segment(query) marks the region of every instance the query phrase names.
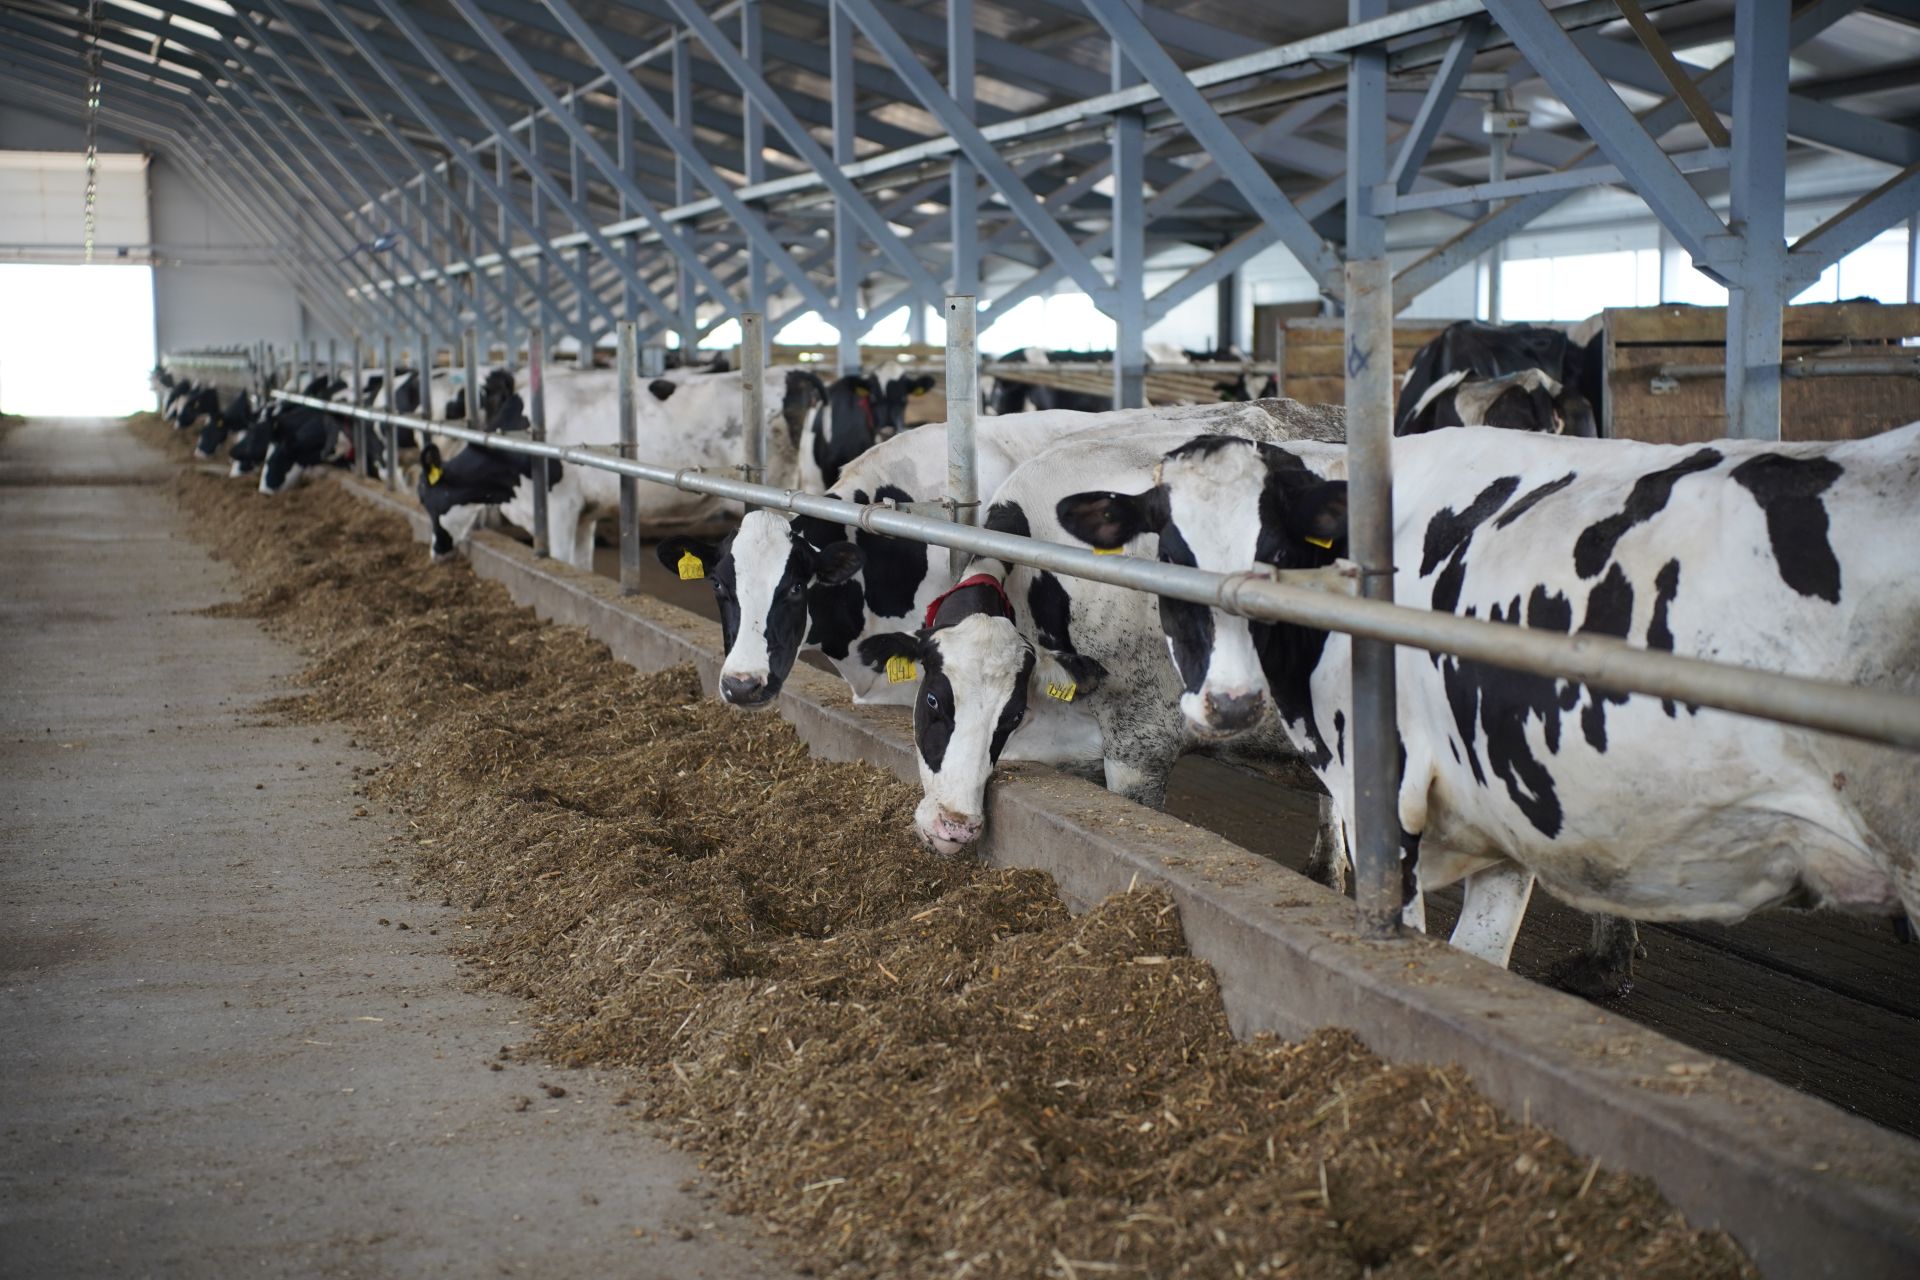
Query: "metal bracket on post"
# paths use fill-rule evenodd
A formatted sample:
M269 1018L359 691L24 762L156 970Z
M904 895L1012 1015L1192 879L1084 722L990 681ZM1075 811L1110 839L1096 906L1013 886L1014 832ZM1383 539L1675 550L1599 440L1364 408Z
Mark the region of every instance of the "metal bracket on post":
M620 457L631 461L637 454L637 413L636 394L639 375L638 326L633 320L622 320L616 324L616 364L618 383L618 424ZM641 543L638 510L638 479L623 474L619 480L620 583L622 595L635 595L641 592Z
M743 464L740 469L744 481L757 484L763 481L767 453L765 395L765 365L764 316L757 312L748 311L741 314L741 342L743 433Z
M977 296L969 294L957 294L946 297L946 350L945 391L947 402L948 462L947 498L955 524L977 525L979 501L975 430L978 409L976 332ZM957 578L968 554L955 547L949 551L951 572Z
M544 325L529 326L527 337L530 421L531 437L536 443L545 441L544 386L546 346ZM532 468L532 513L534 554L536 558L548 558L551 553L548 494L548 465L546 459L534 458ZM478 404L476 389L469 392L469 405Z

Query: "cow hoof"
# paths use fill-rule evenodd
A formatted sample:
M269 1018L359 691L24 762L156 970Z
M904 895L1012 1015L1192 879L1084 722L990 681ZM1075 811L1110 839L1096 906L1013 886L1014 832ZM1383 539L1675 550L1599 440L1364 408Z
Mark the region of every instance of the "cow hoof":
M1544 976L1548 985L1592 1001L1619 999L1630 993L1634 984L1632 958L1598 957L1581 951L1550 965Z

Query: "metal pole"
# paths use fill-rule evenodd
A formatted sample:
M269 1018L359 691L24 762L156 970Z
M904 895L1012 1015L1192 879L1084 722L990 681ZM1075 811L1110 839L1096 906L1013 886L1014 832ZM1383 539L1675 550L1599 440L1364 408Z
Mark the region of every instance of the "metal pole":
M1907 297L1909 304L1920 302L1920 213L1909 217L1907 224Z
M1113 294L1106 309L1115 322L1113 406L1116 410L1145 407L1145 197L1144 162L1145 112L1136 110L1116 113L1113 118L1111 151L1112 161ZM1110 86L1116 93L1141 82L1142 77L1116 40L1109 40ZM1120 0L1138 13L1141 0Z
M366 421L357 417L353 421L354 470L361 475L371 475L369 452L369 431ZM357 331L352 338L351 350L356 388L358 388L365 365L364 352L360 336ZM356 393L356 404L360 397Z
M399 488L398 443L398 425L390 419L386 422L384 447L387 485L389 490L397 492ZM395 369L392 352L392 336L390 332L382 335L381 349L383 380L383 393L388 411L392 411L395 402L394 385Z
M546 351L544 325L529 326L527 338L531 438L538 443L545 441L544 394L545 357ZM548 503L548 467L539 461L532 469L532 514L534 555L538 558L549 558L551 549ZM582 348L590 360L591 346Z
M1785 240L1786 85L1789 67L1788 23L1766 0L1736 0L1733 117L1739 126L1733 133L1728 226L1741 238L1742 254L1732 279L1726 316L1725 383L1726 434L1733 438L1773 440L1781 439L1781 365L1784 305L1795 289L1786 283L1789 265Z
M978 401L977 381L978 365L976 346L977 296L959 293L946 298L946 381L948 453L947 502L954 522L975 526L979 507L975 430ZM968 554L955 547L950 552L950 571L957 577Z
M980 254L978 232L978 193L975 167L961 154L956 152L951 163L949 199L950 215L951 267L950 287L956 295L977 295L980 285ZM948 88L958 109L973 120L977 102L975 90L975 37L973 0L948 0L947 19L948 53Z
M423 330L418 336L414 362L417 397L416 411L421 422L418 444L423 449L426 443L426 429L432 418L431 376L433 369L433 354L430 334Z
M741 315L741 342L743 433L743 478L752 483L764 482L766 457L765 360L764 318L760 313L748 311Z
M636 396L639 373L638 326L633 320L622 320L616 326L616 362L618 382L618 428L621 457L631 461L637 458L637 413ZM641 542L638 513L638 479L623 475L619 480L620 582L622 595L635 595L641 592Z
M1394 559L1391 454L1394 403L1392 269L1386 253L1384 220L1370 213L1370 193L1386 179L1386 49L1375 46L1355 51L1349 63L1348 124L1347 263L1345 267L1345 392L1349 441L1350 557L1361 566L1363 595L1373 600L1392 601ZM1393 645L1356 637L1352 644L1353 751L1352 851L1358 927L1363 936L1385 938L1397 933L1402 899L1397 798L1399 777L1395 655ZM1349 19L1353 24L1386 16L1388 0L1349 0Z
M1218 608L1235 615L1344 632L1390 644L1412 646L1538 675L1584 683L1611 693L1640 693L1920 751L1920 698L1894 691L1788 675L1646 649L1597 634L1576 637L1347 596L1332 577L1315 572L1310 586L1291 574L1269 579L1244 573L1220 574L1138 558L1107 556L1082 548L954 524L947 519L917 516L880 503L864 505L734 480L720 475L611 457L606 447L571 448L445 426L441 433L501 450L605 471L679 489L804 515L893 537L1014 561L1046 570ZM335 411L342 407L279 391L275 398ZM348 406L344 412L377 421L385 415Z
M462 392L466 426L478 430L482 425L477 404L479 381L478 329L470 326L464 333L464 384Z
M859 231L848 200L836 197L833 208L834 270L834 301L836 309L832 319L838 335L836 372L843 374L860 373L860 272ZM842 165L856 160L856 85L852 19L838 2L829 5L829 55L833 160Z
M1503 239L1494 245L1488 254L1487 265L1487 317L1489 323L1498 324L1503 322L1503 274L1505 243ZM1503 132L1495 132L1490 139L1489 180L1497 183L1505 180L1509 145L1508 136ZM1508 107L1508 97L1504 91L1496 91L1491 99L1494 113L1503 113Z
M338 344L335 338L329 337L327 345L327 362L330 377L336 380L340 379L340 372L338 356ZM355 392L357 393L357 384L352 384Z

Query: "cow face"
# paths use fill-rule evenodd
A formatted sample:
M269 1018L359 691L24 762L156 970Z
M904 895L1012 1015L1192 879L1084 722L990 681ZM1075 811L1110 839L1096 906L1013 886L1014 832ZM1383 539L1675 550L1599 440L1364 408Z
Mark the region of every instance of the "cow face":
M1198 439L1165 456L1156 486L1140 494L1080 493L1060 500L1056 513L1065 531L1097 548L1117 548L1144 531L1158 534L1161 561L1223 573L1244 572L1254 568L1305 569L1331 564L1344 550L1346 531L1346 485L1320 480L1296 456L1274 446L1213 435ZM1293 631L1162 596L1161 619L1170 655L1184 685L1179 708L1197 734L1214 739L1234 736L1259 726L1273 704L1269 667Z
M887 384L879 413L876 434L878 440L888 439L906 428L906 416L911 400L930 394L937 381L932 375L910 375L894 379Z
M915 812L916 831L927 848L946 855L958 854L979 839L985 828L985 792L990 776L1010 736L1026 718L1031 701L1074 687L1075 697L1095 691L1103 672L1097 663L1075 654L1056 654L1039 650L1015 627L997 590L961 586L941 604L933 627L915 633L889 632L869 636L859 644L860 658L877 672L909 662L920 678L914 707L914 733L923 797Z
M217 389L209 385L197 385L180 401L175 418L176 429L184 430L189 429L202 417L217 418L220 409Z
M770 706L777 697L808 634L811 605L816 592L846 585L862 568L863 554L851 541L804 537L806 527L768 511L748 512L734 536L717 545L686 538L666 539L655 552L665 568L680 573L690 557L711 584L721 617L726 655L720 672L719 695L731 705L756 709Z
M196 443L194 457L202 459L211 459L226 442L231 431L245 430L251 425L253 418L251 399L247 392L239 392L225 408L210 416Z

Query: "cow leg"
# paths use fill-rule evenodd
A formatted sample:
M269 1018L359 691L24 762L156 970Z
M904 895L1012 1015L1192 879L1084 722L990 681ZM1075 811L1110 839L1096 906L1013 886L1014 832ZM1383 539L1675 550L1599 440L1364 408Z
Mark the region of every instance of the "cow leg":
M1566 957L1549 968L1545 976L1551 985L1591 1000L1623 997L1632 989L1634 960L1645 956L1634 920L1598 914L1590 916L1590 941L1585 951Z
M576 522L576 532L574 546L569 561L575 567L587 572L593 571L597 529L600 519L598 513L582 512Z
M1318 798L1319 823L1315 842L1305 869L1306 875L1316 883L1328 886L1341 893L1345 891L1347 856L1343 831L1329 794L1322 793Z
M1512 948L1534 887L1534 877L1531 872L1512 866L1501 866L1477 872L1465 878L1462 911L1450 939L1453 946L1504 968L1509 964Z
M1146 742L1115 742L1116 733L1103 723L1103 739L1107 745L1104 760L1105 781L1108 790L1155 809L1164 808L1168 776L1177 758L1177 748L1158 748Z

